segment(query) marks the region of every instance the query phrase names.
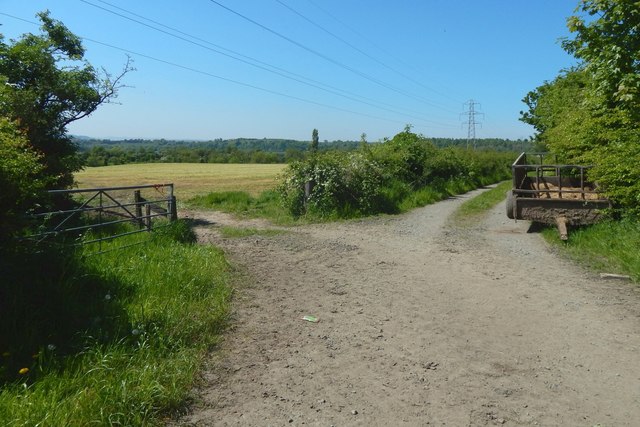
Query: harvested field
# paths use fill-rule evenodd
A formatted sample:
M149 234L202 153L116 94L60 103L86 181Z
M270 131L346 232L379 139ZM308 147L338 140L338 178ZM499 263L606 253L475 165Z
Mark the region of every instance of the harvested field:
M277 185L277 177L286 165L282 164L218 164L196 163L156 163L152 164L132 164L98 167L88 167L79 172L75 176L79 188L106 187L166 183L175 183L175 194L179 202L190 198L196 195L222 191L244 191L252 195L256 195Z

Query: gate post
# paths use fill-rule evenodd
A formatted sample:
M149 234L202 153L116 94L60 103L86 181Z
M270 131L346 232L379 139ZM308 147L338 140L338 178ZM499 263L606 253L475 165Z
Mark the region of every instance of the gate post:
M170 202L170 208L169 212L170 212L169 220L172 222L177 220L177 214L176 197L172 195L171 194L169 204Z
M135 214L137 219L138 225L140 229L144 227L144 223L142 217L142 204L141 206L142 200L140 190L135 190L134 193L135 210Z

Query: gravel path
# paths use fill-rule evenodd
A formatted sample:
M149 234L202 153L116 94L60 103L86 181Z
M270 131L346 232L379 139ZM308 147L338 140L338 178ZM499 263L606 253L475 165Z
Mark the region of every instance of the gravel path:
M222 214L191 212L203 224L197 229L202 242L210 242L222 247L248 280L236 290L232 325L220 349L212 355L194 407L178 424L201 426L360 425L364 426L419 425L478 426L491 425L640 426L640 288L627 282L605 281L559 257L534 233L527 233L528 223L508 221L501 203L481 223L469 228L456 227L448 218L468 194L398 216L298 227L278 236L223 239L216 230L219 225L234 222ZM304 315L317 316L318 324L300 319ZM258 220L250 226L267 226Z

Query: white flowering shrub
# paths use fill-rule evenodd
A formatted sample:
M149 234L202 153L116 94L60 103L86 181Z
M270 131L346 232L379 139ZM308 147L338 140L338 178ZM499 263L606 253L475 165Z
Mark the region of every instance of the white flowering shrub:
M330 152L317 154L306 160L292 163L285 172L279 189L284 205L292 215L298 217L308 212L323 217L338 216L342 217L376 212L377 200L380 196L383 183L383 177L380 166L362 151L348 153ZM309 195L305 194L305 187L309 188Z
M370 146L363 146L356 151L348 153L340 152L315 153L305 160L292 163L284 173L279 190L284 207L295 217L309 214L323 218L334 217L350 217L367 214L399 212L407 206L406 200L414 193L429 189L429 200L447 197L453 191L462 191L508 178L510 173L509 165L513 154L486 153L456 149L437 149L428 139L410 132L409 127L390 140Z

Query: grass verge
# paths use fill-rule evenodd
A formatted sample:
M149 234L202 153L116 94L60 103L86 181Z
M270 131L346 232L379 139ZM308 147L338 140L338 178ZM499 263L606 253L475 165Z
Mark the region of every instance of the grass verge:
M481 216L489 210L505 199L505 194L512 186L511 181L503 181L493 188L471 199L464 202L456 211L453 217L455 222L459 225L466 225L476 221Z
M620 221L608 221L588 226L570 230L569 240L564 242L559 239L557 231L554 226L543 230L543 235L547 241L560 248L576 261L594 270L607 273L614 273L630 275L635 282L640 282L640 244L640 222L636 220L627 219Z
M268 190L255 197L246 192L240 191L214 192L204 195L195 196L186 202L187 206L195 208L212 209L232 213L240 217L253 218L264 218L269 220L276 224L285 225L292 225L295 221L281 204L279 194L274 190Z
M0 307L3 313L0 370L0 419L8 426L39 425L153 425L182 408L206 350L215 344L226 322L230 294L229 267L221 251L213 247L183 243L192 240L186 223L179 222L155 234L151 240L143 244L88 257L78 253L62 254L58 251L36 253L32 252L4 254L0 265L3 281L0 287ZM135 235L127 237L129 244L147 236Z

